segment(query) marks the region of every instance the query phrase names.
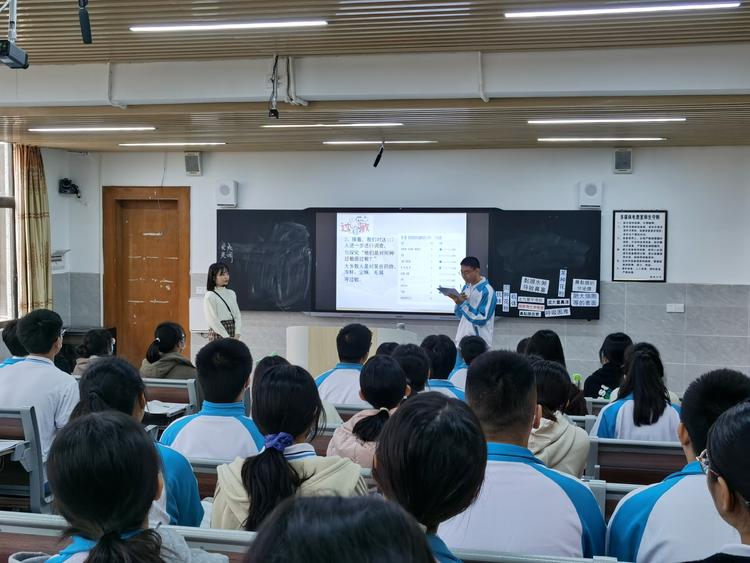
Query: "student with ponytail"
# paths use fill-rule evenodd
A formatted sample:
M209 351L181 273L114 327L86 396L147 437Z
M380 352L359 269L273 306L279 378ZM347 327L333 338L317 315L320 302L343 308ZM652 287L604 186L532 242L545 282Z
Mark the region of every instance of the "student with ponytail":
M630 440L669 441L674 442L678 441L677 430L680 421L679 408L672 404L664 381L664 368L658 351L653 345L646 343L638 343L629 348L625 354L625 378L619 389L618 399L602 409L591 432L592 436Z
M407 383L406 376L398 362L389 356L376 356L365 362L360 374L360 397L372 405L373 409L363 410L352 417L335 431L327 449L327 456L338 455L352 460L363 468L372 468L377 440L383 427L404 399L411 393L411 389Z
M118 411L133 417L138 423L142 420L146 407L145 386L136 369L126 361L113 357L101 359L91 365L81 378L79 383L80 401L71 414L71 420L88 414L106 411ZM156 444L163 471L165 489L155 502L149 515L149 519L152 524L162 523L189 526L199 526L203 517L203 509L201 505L196 480L189 462L182 454L162 444Z
M73 375L82 375L90 362L100 357L109 356L113 353L114 340L110 332L105 329L94 329L88 331L85 335L82 344L76 348L75 352L77 357L75 366L73 370Z
M322 494L327 495L354 496L367 494L367 488L360 474L360 467L350 460L337 457L319 457L308 441L317 434L319 418L323 408L315 382L307 371L298 366L280 365L253 377L251 417L264 437L265 449L257 455L246 459L238 458L229 465L220 465L217 470L218 476L211 521L211 528L255 530L283 499L296 495L313 496Z
M183 354L186 344L186 336L184 330L179 324L172 322L163 322L156 327L154 339L147 351L146 356L141 365L140 372L144 378L175 379L195 379L197 375L195 366Z
M150 529L146 527L146 517L153 500L159 496L162 484L159 474L159 457L152 441L133 417L117 412L109 412L85 415L71 422L59 432L52 446L47 467L50 486L54 494L56 508L70 526L64 534L73 542L52 558L41 554L13 554L9 563L132 563L224 563L229 560L226 556L189 548L181 535L165 529Z

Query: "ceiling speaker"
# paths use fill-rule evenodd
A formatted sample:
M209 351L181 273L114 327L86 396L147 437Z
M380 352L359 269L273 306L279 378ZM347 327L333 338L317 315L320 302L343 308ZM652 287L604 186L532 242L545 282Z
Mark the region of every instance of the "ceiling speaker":
M217 186L215 191L216 205L221 208L233 208L237 207L237 202L238 182L233 180L221 180Z
M602 203L603 183L599 182L584 182L578 182L579 194L579 208L584 209L600 209Z
M619 148L614 150L613 171L617 174L629 174L633 172L633 160L632 149L628 148Z

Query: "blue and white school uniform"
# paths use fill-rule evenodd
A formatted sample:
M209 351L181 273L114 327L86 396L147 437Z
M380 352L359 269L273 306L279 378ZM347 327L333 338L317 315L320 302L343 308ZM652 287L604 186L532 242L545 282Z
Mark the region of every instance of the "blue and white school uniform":
M201 411L196 414L180 418L169 425L162 435L160 442L172 448L188 458L199 458L225 461L229 462L238 457L245 458L259 453L264 445L264 439L254 422L245 415L244 403L216 403L204 400Z
M48 559L45 563L83 563L88 557L91 550L95 547L98 542L84 538L80 536L74 535L70 544L56 555ZM124 540L132 537L141 532L141 529L134 532L121 535Z
M161 459L164 487L161 497L155 501L149 513L149 521L152 526L158 523L196 527L200 526L204 513L200 500L197 482L189 462L182 454L162 444L156 443L157 449Z
M588 487L573 477L548 468L527 449L510 444L488 443L488 460L483 487L477 500L467 510L440 525L438 535L453 549L478 550L567 557L590 557L604 554L605 523L597 502Z
M15 364L24 359L24 357L11 356L3 360L0 364L0 368L2 368L6 366Z
M707 557L718 552L725 544L740 543L739 533L722 519L715 508L699 463L695 461L685 466L680 472L672 474L659 483L631 492L620 501L609 523L607 533L607 554L621 561L650 562L690 561Z
M13 408L33 406L35 410L40 437L42 456L45 461L56 432L68 422L71 413L79 400L78 382L70 375L57 368L51 360L42 356L30 355L2 368L2 378L0 386L0 405L6 408Z
M459 389L449 380L435 379L429 379L426 383L424 391L427 392L431 391L434 392L438 392L452 398L456 398L465 401L465 395L463 391Z
M467 295L467 300L461 304L455 306L454 312L456 317L460 320L455 339L457 345L464 336L478 336L484 339L488 346L492 346L494 327L495 310L497 303L495 291L486 279L484 277L475 285L465 284L461 291Z
M653 424L636 426L633 419L633 415L635 404L631 394L623 399L619 399L607 405L601 410L589 435L601 438L629 440L663 441L672 442L678 441L677 428L680 422L680 408L671 404L667 405L660 418Z
M326 401L334 405L353 405L367 408L371 406L359 397L360 389L360 373L362 368L362 364L352 363L342 363L337 364L335 368L325 372L316 378L316 383L321 399Z
M426 539L435 559L439 563L462 563L462 561L455 556L448 548L441 538L434 534L427 534Z
M466 384L466 379L468 371L468 366L463 359L460 359L450 374L448 380L456 387L465 392Z

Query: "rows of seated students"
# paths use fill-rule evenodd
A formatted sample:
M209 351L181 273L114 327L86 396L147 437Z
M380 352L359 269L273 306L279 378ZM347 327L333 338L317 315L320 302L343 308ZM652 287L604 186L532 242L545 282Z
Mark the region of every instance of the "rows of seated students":
M183 540L158 524L200 525L205 513L188 458L220 460L210 518L211 527L259 531L246 561L343 561L367 547L374 561L458 561L450 550L477 550L536 555L586 557L607 554L621 561L750 561L750 441L750 378L732 370L713 370L689 384L680 408L671 403L658 350L646 343L631 344L620 333L606 338L599 357L609 373L594 373L594 385L618 390L620 395L600 412L591 435L602 437L680 441L688 463L683 470L656 484L633 491L619 503L608 525L582 476L589 438L566 418L581 399L572 389L560 340L552 331L539 331L520 346L523 353L489 350L474 337L463 338L457 349L448 337L430 336L421 345L384 345L368 360L373 334L363 325L348 325L339 332L337 344L341 364L317 377L277 356L262 359L255 368L248 346L232 338L206 344L196 357L197 377L205 397L201 412L174 421L155 445L141 427L147 396L141 372L115 356L90 359L78 383L52 364L62 342L62 321L53 311L39 310L25 316L2 338L25 349L0 367L0 406L36 406L49 483L58 512L67 519L72 543L49 561L226 561L225 557L188 549ZM334 431L326 456L318 455L310 442L326 422L324 401L351 406L358 400L364 409ZM379 491L387 501L369 497L360 469L371 467ZM251 417L246 416L241 396L251 386ZM46 556L17 555L12 561L46 561Z

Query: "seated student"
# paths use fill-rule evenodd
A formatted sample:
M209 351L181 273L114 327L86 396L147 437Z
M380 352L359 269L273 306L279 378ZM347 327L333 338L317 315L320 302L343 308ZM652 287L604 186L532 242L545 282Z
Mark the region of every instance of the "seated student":
M62 346L63 325L61 317L55 312L45 309L38 309L27 314L19 320L16 329L21 345L30 353L25 358L2 368L2 385L0 385L0 405L6 408L12 408L34 406L40 437L42 456L45 461L55 433L67 423L71 412L79 399L78 384L72 376L55 367L53 360Z
M651 344L647 343L639 343L638 346L643 350L647 350L654 354L660 358L660 354L657 348ZM668 389L667 390L670 402L674 405L680 405L680 400L678 394ZM610 401L613 402L618 399L620 390L619 387L612 390L609 397ZM662 370L662 378L666 387L666 381ZM625 353L626 357L631 348L627 348Z
M141 364L140 371L143 378L178 379L183 380L196 378L196 369L188 358L182 355L185 349L186 341L185 332L179 324L172 322L163 322L156 327L154 340L147 350L146 357Z
M706 474L706 481L715 507L722 519L735 529L740 539L722 547L719 553L702 560L706 563L750 562L750 481L750 461L747 446L750 441L750 402L745 401L728 410L719 417L709 432L706 449L699 457L701 467Z
M626 333L618 332L607 335L599 351L599 357L602 367L587 378L584 383L584 396L596 399L609 399L613 390L619 388L624 374L624 351L634 343Z
M365 363L360 374L361 395L373 408L361 411L335 430L327 449L327 456L336 455L350 459L364 468L372 468L377 439L383 427L400 404L411 392L404 373L399 364L392 357L375 355Z
M481 422L487 440L488 458L484 485L477 501L461 514L443 524L438 531L449 546L455 548L523 554L574 557L590 557L604 554L605 523L592 492L580 481L568 475L548 468L527 449L532 428L538 425L541 408L537 404L534 371L527 357L509 351L490 351L479 357L470 367L467 379L467 401Z
M244 560L245 563L340 563L363 562L404 563L435 563L424 534L412 517L396 504L374 496L351 498L331 497L291 498L280 504L261 526Z
M393 351L399 344L395 342L384 342L379 345L376 351L376 355L385 355L390 356Z
M318 376L315 380L321 399L335 405L354 405L366 407L367 403L359 397L359 375L362 365L368 356L372 340L372 333L366 326L354 323L345 326L339 331L336 341L337 349L340 362L332 369Z
M739 372L723 369L706 373L691 383L685 392L678 433L688 463L681 471L670 476L660 483L634 491L621 500L608 525L608 554L622 561L648 562L653 561L684 561L708 556L720 550L722 545L739 541L737 533L730 525L724 522L714 508L704 475L696 458L705 448L709 429L721 414L737 404L750 398L750 378Z
M203 393L204 399L201 411L195 414L177 419L168 426L161 437L160 442L171 447L186 457L227 461L232 461L238 457L244 458L257 454L263 447L263 438L253 421L245 415L245 407L242 397L251 375L253 361L250 351L244 343L231 337L210 341L196 355L198 381Z
M90 366L80 380L81 400L72 412L71 420L92 413L114 410L132 416L136 421L141 422L146 408L145 386L137 370L127 362L118 358L111 357L101 359ZM155 500L149 515L150 522L154 525L158 523L198 527L204 515L200 500L197 483L190 464L182 454L162 444L156 444L162 467L165 485L161 495Z
M405 373L408 382L411 388L412 394L423 392L430 374L430 359L424 349L414 344L404 344L399 346L392 352L391 357L397 361Z
M457 388L448 378L456 361L457 353L456 347L452 339L445 335L430 335L422 341L421 346L425 351L430 359L431 368L429 378L425 387L425 391L436 391L453 398L465 399L463 391Z
M530 341L530 337L527 337L523 338L517 343L516 352L520 354L526 354L526 350L529 342Z
M585 430L571 423L562 412L568 399L569 375L565 368L558 363L544 360L532 360L532 366L536 380L537 402L542 408L540 425L532 429L528 445L529 450L548 467L580 478L583 474L589 450L589 437Z
M591 436L628 440L677 441L677 429L679 422L679 408L671 403L664 382L664 369L658 352L652 345L645 343L638 343L628 349L625 356L626 375L619 391L621 398L607 405L600 411L594 426L591 431Z
M469 367L476 357L487 351L488 347L485 341L481 337L475 336L466 336L461 339L458 346L460 360L449 376L449 380L460 390L465 391L466 377Z
M11 355L0 363L0 368L19 362L29 354L18 339L17 330L17 320L15 320L8 321L5 327L2 331L2 339L4 343Z
M277 366L253 378L252 418L264 436L265 448L261 453L245 459L238 458L228 465L220 465L217 469L217 483L211 520L212 528L256 530L261 523L282 500L294 495L312 496L325 494L330 495L353 496L367 494L367 487L360 474L360 467L346 458L317 456L313 447L308 441L317 434L322 405L315 383L307 371L297 366Z
M545 360L559 362L564 368L566 365L562 344L559 337L555 331L544 329L536 332L529 338L525 350L525 354L531 356L538 356Z
M104 329L94 329L88 331L85 335L82 344L75 349L77 357L73 371L73 375L82 375L90 362L100 357L109 356L113 353L114 340L108 330Z
M477 497L482 486L485 471L487 451L479 421L464 402L431 391L409 399L397 411L382 431L377 447L373 476L386 498L399 504L424 527L435 558L440 563L461 562L451 552L438 534L438 525L465 510Z
M162 483L159 477L160 460L153 443L140 424L125 414L113 411L79 417L61 430L51 448L48 464L49 482L55 497L55 506L69 525L64 536L72 538L72 542L53 558L38 554L14 554L9 561L13 563L59 563L63 562L116 563L138 562L143 563L223 563L229 561L226 556L189 548L182 536L162 527L152 529L147 526L147 515L152 503L161 493Z

